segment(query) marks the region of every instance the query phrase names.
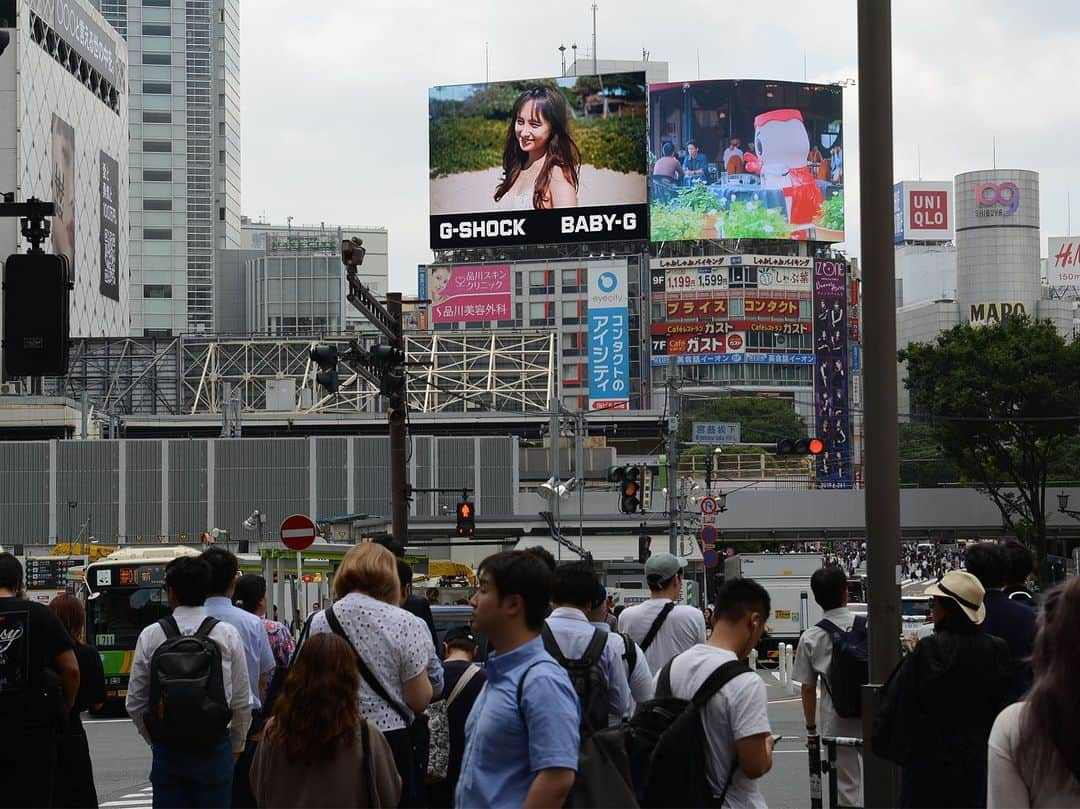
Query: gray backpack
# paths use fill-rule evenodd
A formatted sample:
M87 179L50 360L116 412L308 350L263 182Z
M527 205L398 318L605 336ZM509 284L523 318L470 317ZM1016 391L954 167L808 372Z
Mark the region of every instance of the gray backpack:
M432 702L426 712L428 721L429 747L427 770L427 783L433 783L444 780L447 776L450 747L450 733L448 713L450 707L481 668L475 665L470 665L462 674L452 691L445 699Z

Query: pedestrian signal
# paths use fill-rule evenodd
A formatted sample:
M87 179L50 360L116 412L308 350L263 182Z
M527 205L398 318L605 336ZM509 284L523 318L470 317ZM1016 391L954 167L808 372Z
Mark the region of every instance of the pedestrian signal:
M467 501L462 501L457 504L456 515L456 532L459 537L472 536L475 532L475 512L473 504Z

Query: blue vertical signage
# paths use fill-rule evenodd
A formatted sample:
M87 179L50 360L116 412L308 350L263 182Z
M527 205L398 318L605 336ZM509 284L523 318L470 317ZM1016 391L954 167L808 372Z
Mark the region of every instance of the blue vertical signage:
M818 259L814 266L814 333L815 363L814 367L815 433L824 443L824 451L817 458L816 480L818 488L843 489L852 487L849 392L848 321L847 311L848 289L847 263L840 261Z
M606 263L588 266L589 406L589 410L628 410L630 386L629 365L630 339L626 264Z

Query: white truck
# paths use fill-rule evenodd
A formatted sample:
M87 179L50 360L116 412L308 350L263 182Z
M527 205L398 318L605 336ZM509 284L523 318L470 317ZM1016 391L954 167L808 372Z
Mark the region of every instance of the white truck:
M741 577L751 578L763 586L769 594L771 602L771 615L766 624L766 633L758 653L774 659L777 655L777 647L780 642L796 644L802 632L822 619L823 611L814 599L810 587L810 576L825 564L822 554L786 554L758 553L736 555L725 559L725 579Z

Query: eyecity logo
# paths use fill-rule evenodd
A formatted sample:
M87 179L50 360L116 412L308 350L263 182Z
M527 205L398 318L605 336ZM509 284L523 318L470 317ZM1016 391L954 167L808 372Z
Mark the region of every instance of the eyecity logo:
M618 281L617 277L612 272L603 272L598 278L597 283L600 290L605 293L610 293L616 288Z
M975 213L976 217L1013 216L1017 211L1020 204L1020 188L1012 181L1000 183L978 183L975 187L976 209Z

